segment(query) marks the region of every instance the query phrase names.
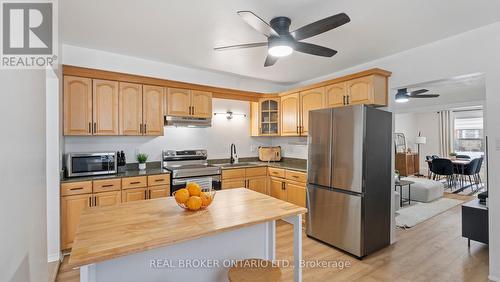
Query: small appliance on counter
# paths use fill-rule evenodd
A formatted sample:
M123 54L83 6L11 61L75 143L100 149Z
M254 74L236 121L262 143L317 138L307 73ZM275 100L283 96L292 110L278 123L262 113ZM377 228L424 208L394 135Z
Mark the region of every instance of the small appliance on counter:
M118 173L122 173L126 172L126 157L124 152L123 150L121 151L117 151L117 157L118 169Z
M92 153L68 153L65 158L66 174L67 177L89 176L96 175L100 175L113 174L117 173L117 153L113 152L96 152Z
M258 149L258 156L260 161L269 162L277 162L281 161L281 147L279 146L272 147L260 146Z

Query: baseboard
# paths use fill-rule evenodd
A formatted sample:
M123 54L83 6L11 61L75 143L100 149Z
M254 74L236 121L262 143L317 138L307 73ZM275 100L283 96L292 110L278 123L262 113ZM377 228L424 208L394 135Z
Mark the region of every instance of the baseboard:
M60 252L56 253L50 254L48 254L48 262L51 262L60 261L60 260L62 256Z
M498 281L496 282L500 281L500 279L497 277L490 274L488 277L489 280L494 281Z

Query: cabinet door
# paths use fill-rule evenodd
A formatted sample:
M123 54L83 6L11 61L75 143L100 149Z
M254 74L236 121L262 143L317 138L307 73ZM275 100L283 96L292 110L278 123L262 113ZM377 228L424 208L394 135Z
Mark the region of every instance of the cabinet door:
M99 193L94 194L95 200L95 206L101 207L105 206L109 206L116 205L121 203L121 191L113 191L109 192L105 192Z
M81 212L90 205L91 194L85 194L81 195L65 196L61 197L61 224L61 249L67 249L72 247L73 240L75 236L78 224L79 224Z
M342 83L338 83L325 87L325 93L326 99L325 103L326 103L325 107L340 107L345 105L346 89L346 83L344 82L340 82Z
M281 97L281 136L299 136L299 114L300 110L299 105L299 93L295 93Z
M259 103L257 102L250 102L250 124L251 122L250 129L250 136L260 136L259 127L260 123L259 118Z
M118 96L118 83L119 82L93 79L93 135L119 135L119 124L118 119L119 119Z
M265 194L268 194L267 189L267 184L266 186L267 181L267 177L257 177L255 178L250 178L246 181L248 182L248 186L247 188L252 190L258 192Z
M120 135L142 135L142 125L143 115L142 111L143 107L142 90L142 85L138 84L126 83L119 82L119 119Z
M324 108L324 87L314 89L308 90L300 93L300 103L301 109L300 113L301 113L300 119L301 119L300 125L301 127L300 134L304 136L308 134L308 128L309 124L308 123L309 111Z
M133 201L144 200L146 199L147 189L148 188L134 188L132 189L122 190L122 202L128 202Z
M192 116L202 118L210 118L212 115L212 93L203 91L192 90L191 96Z
M260 103L259 108L260 113L259 114L259 127L260 135L267 136L276 136L280 135L280 117L279 119L280 112L280 99L260 99L259 102Z
M162 197L166 197L170 196L170 186L168 185L159 185L161 186L156 186L148 187L149 192L147 193L149 194L148 197L149 199L153 199Z
M64 135L92 135L92 84L91 79L71 76L64 76L64 89L63 94L64 114L63 112L64 120L63 119L64 126Z
M168 96L167 94L168 99L167 104L167 114L171 116L190 116L191 110L190 105L191 107L191 91L187 89L168 88Z
M246 184L246 179L231 179L229 180L223 180L222 183L222 189L226 189L241 188L245 188Z
M348 104L373 104L372 99L373 95L372 94L373 87L372 83L372 79L371 75L366 77L363 77L351 80L346 82L347 91L348 99Z
M163 87L144 85L143 88L143 127L144 135L158 136L162 136L164 127L163 112L163 101L164 89Z
M304 184L302 183L287 181L286 185L287 201L294 204L302 207L306 207L306 188Z
M271 177L270 182L270 195L273 197L286 201L286 190L284 190L284 181L281 179Z

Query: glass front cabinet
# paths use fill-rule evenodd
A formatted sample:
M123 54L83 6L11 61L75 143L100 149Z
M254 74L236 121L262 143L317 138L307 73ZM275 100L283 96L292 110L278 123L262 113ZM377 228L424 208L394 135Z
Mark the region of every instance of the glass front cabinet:
M259 100L259 135L264 136L274 136L279 135L280 131L279 116L280 112L279 103L280 99L269 99L265 98Z

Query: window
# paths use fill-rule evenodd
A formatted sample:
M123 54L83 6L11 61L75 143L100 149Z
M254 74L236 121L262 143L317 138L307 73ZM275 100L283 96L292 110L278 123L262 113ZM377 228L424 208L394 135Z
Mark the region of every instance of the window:
M454 132L454 151L458 154L468 155L472 157L479 157L484 154L483 124L482 111L474 111L470 112L459 112L455 113Z

